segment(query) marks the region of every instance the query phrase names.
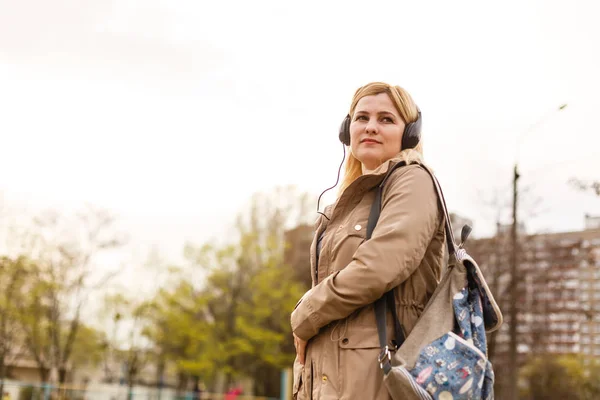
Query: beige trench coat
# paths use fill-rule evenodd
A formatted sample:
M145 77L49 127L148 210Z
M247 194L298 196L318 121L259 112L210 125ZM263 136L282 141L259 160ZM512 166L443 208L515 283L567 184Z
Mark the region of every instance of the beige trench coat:
M400 159L391 159L371 173L359 177L344 191L335 204L324 211L329 220L321 215L317 221L311 251L312 288L300 299L291 316L292 331L299 337L308 341L305 364L294 363L294 399L349 400L391 400L383 384L383 373L377 361L380 349L373 303L389 290L394 289L398 316L407 335L411 331L440 280L445 252L444 220L432 179L420 165L402 166L391 174L384 187L380 218L370 240L365 241L367 222L375 191L371 190L382 181L387 171ZM391 313L388 312L388 338L393 338L394 328ZM322 234L320 251L317 255L317 243Z

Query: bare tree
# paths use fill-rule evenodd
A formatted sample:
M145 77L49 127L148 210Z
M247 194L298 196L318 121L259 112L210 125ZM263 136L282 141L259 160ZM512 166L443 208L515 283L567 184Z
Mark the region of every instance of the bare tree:
M50 372L50 378L61 383L65 382L70 359L81 322L81 313L93 291L102 287L118 273L119 269L100 273L96 260L98 256L123 244L125 239L118 237L113 227L114 219L107 211L88 208L85 212L79 213L73 221L54 212L47 212L35 219L35 233L31 250L32 256L36 261L35 277L27 304L29 317L23 325L27 347L30 353L38 363L42 380L46 381Z
M584 191L592 191L596 196L600 196L600 181L585 181L575 178L571 178L568 182L571 186L579 190Z

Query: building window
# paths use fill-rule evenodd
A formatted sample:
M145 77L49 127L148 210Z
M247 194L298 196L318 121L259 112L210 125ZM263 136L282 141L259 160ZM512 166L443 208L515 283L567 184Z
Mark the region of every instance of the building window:
M578 281L574 279L571 279L564 282L564 287L568 289L574 289L578 287L579 283Z
M590 344L591 342L591 338L588 336L583 336L581 339L582 344Z
M582 294L581 292L581 297L580 297L582 301L588 301L590 297L588 292L583 292Z

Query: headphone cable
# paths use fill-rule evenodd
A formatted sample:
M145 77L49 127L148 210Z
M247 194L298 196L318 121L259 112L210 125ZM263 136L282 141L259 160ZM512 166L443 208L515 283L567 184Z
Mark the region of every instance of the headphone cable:
M328 217L323 213L319 211L319 207L321 198L326 192L334 188L338 185L342 167L344 163L346 154L346 147L342 142L343 152L343 157L342 161L339 166L338 171L337 178L335 184L331 187L326 189L322 192L318 198L317 207L317 213L323 215L327 220L331 219Z

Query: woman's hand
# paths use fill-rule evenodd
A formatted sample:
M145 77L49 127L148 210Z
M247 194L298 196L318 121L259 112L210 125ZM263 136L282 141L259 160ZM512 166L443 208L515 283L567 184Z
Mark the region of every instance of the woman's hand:
M301 365L305 365L305 358L306 348L307 342L293 334L294 340L294 344L296 349L297 357L298 355L298 360Z

